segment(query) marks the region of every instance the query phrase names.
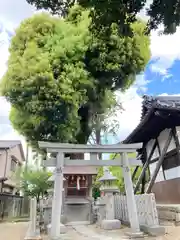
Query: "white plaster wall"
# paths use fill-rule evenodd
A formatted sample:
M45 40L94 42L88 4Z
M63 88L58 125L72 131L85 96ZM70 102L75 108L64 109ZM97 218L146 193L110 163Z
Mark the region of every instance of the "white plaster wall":
M170 129L164 129L166 130L162 131L158 137L158 140L160 147L161 152L167 139L169 134ZM148 157L155 141L155 139L153 139L149 141L146 148L147 152ZM172 139L167 151L168 152L174 149L175 148L175 144L173 139ZM152 160L158 157L159 157L159 155L158 148L156 148L154 153L152 157ZM179 128L179 139L180 137L180 126Z
M174 179L175 178L179 178L180 176L180 166L170 169L164 171L166 180Z
M158 138L158 141L160 146L161 152L163 148L168 137L170 130L171 129L165 129L165 130L161 132ZM173 139L172 139L168 148L167 152L171 151L172 150L176 147Z
M165 180L164 177L163 171L162 167L161 167L155 181L156 182L164 181ZM155 169L157 162L150 164L149 169L150 167L150 171L151 177Z
M152 148L155 141L155 139L151 139L147 144L146 146L147 156L148 158L150 153L150 152Z
M164 172L166 180L169 180L172 179L180 177L180 167L175 167L177 168L174 168L167 170ZM162 131L158 137L158 141L160 146L161 152L167 139L169 134L170 129L164 129L166 130ZM159 172L158 174L155 182L165 181L164 177L162 167L161 167ZM147 152L147 155L148 157L153 146L155 139L153 139L149 141L146 148ZM176 147L173 139L172 139L167 151L168 152L172 150ZM153 173L157 163L152 163L154 164L150 164L150 170L151 176ZM152 157L152 160L158 157L159 157L159 153L157 148L156 148L154 153ZM176 127L178 136L180 140L180 127Z

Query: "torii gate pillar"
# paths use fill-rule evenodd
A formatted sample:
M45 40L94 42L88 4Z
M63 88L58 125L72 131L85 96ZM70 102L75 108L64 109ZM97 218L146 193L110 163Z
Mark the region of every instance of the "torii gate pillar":
M128 159L127 153L134 152L141 147L141 144L127 144L105 145L94 145L68 144L64 144L43 142L39 142L39 146L42 148L46 148L49 152L57 153L57 162L51 162L45 161L47 165L45 166L56 166L55 179L54 191L52 211L51 234L51 239L54 240L59 239L60 235L60 223L62 202L63 180L63 166L69 165L80 166L84 165L89 166L121 166L123 170L123 174L124 178L126 192L128 209L129 218L131 229L131 235L137 237L141 235L137 210L132 181L130 169L130 165L143 165L135 159ZM102 161L102 160L93 159L89 161L75 160L68 160L64 159L64 153L89 153L94 155L100 152L101 153L120 153L121 157L120 159Z
M139 221L138 216L136 202L133 187L132 179L131 175L131 171L128 158L127 153L122 153L123 165L122 169L123 171L124 180L125 186L126 195L128 210L129 219L132 232L129 234L141 235Z
M60 231L61 210L62 208L62 200L63 182L63 167L64 157L64 153L59 152L57 155L57 163L55 172L54 191L52 204L52 208L51 225L51 233L50 231L51 239L54 240L59 239Z

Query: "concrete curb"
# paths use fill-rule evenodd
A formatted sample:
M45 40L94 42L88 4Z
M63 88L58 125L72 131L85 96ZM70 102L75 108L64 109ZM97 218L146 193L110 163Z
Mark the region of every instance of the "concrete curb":
M140 230L147 234L151 236L160 236L165 235L166 231L165 227L160 225L152 226L144 225L140 225ZM122 224L127 225L125 226L129 226L129 222L123 221L122 220Z
M38 228L37 230L35 234L34 233L32 237L32 233L30 233L29 228L24 239L25 240L42 240L42 238L40 234L40 230Z
M154 236L155 237L165 235L166 232L165 227L159 225L155 226L153 226L141 225L140 227L142 231L150 235L150 236Z

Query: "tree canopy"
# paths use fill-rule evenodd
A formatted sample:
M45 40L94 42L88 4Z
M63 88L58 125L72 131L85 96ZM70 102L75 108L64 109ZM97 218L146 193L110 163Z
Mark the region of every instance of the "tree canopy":
M145 23L139 20L130 25L133 32L133 37L121 36L118 33L118 28L116 24L111 26L111 33L107 40L93 36L88 27L90 23L89 11L82 11L82 7L76 6L70 12L68 16L64 19L52 16L48 14L38 14L22 22L16 31L15 35L12 39L9 51L8 69L1 82L1 92L11 104L12 107L10 115L10 119L14 128L28 140L33 145L37 146L37 141L41 140L86 143L92 130L92 120L95 115L104 113L109 105L108 99L113 98L115 90L128 88L134 81L136 77L144 68L150 57L149 42L149 36L144 35Z
M180 1L176 0L163 0L159 1L155 0L149 1L150 0L107 0L70 0L25 0L29 3L33 5L38 9L45 9L49 11L53 14L58 14L62 16L66 15L71 7L76 3L80 4L82 7L90 9L90 14L92 18L92 25L96 30L100 30L105 29L110 27L113 22L119 25L119 29L125 34L129 28L131 24L136 21L136 16L142 9L146 7L146 13L149 18L147 25L148 32L153 29L157 29L161 23L164 25L164 33L173 33L176 31L176 27L180 25ZM148 4L149 6L145 7ZM151 3L150 5L147 3Z

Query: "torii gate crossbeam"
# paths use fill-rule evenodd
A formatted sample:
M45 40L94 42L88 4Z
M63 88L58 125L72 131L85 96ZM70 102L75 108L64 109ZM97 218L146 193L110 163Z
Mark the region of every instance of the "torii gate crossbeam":
M136 152L136 150L142 147L142 144L126 144L104 145L89 145L75 144L59 143L43 142L39 142L39 147L48 150L46 151L52 153L57 153L57 159L53 159L44 162L46 166L56 166L55 177L54 191L52 207L51 237L51 239L58 239L60 232L60 222L62 201L63 179L63 167L68 165L71 166L82 166L86 165L93 166L122 166L127 200L128 211L130 223L131 228L134 233L139 233L140 229L135 198L133 189L133 185L131 175L130 166L135 165L141 165L140 161L133 159L128 159L128 153ZM65 159L64 156L65 153L90 153L90 161L74 160ZM97 159L97 153L120 153L120 158L115 160L107 160L103 161Z

